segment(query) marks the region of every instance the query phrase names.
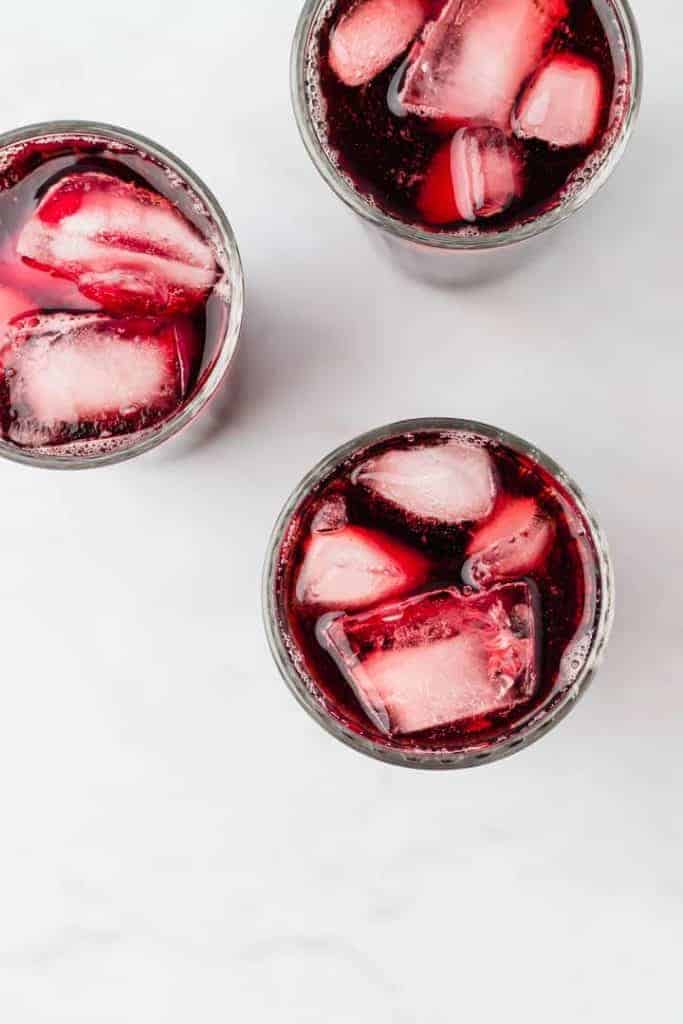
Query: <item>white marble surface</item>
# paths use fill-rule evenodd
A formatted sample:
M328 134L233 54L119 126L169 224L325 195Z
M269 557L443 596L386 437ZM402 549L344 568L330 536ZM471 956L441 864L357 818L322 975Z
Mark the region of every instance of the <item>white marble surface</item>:
M680 262L681 196L681 7L672 0L638 1L648 62L645 106L634 143L610 184L574 222L557 232L544 260L494 285L457 293L433 290L398 276L319 181L299 143L289 110L286 65L298 2L124 0L108 5L62 0L57 4L9 4L3 9L1 124L6 127L63 115L117 122L153 136L188 160L224 202L244 251L249 303L238 391L182 438L131 465L64 476L2 463L2 712L0 716L0 1019L8 1024L163 1024L283 1021L289 1024L451 1024L456 1020L581 1023L681 1020L683 707L680 574L682 537ZM275 674L260 625L259 576L268 532L289 489L322 453L366 428L398 418L432 414L480 418L527 436L566 465L590 494L611 539L618 573L619 609L610 655L595 687L567 723L532 750L491 768L433 777L377 765L333 742L299 710Z

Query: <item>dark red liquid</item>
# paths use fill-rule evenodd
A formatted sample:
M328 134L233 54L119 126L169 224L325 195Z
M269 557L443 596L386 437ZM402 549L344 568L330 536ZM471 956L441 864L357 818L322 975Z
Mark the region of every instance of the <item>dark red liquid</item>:
M225 278L214 225L209 214L185 182L149 154L124 143L90 137L61 136L17 144L0 153L0 421L4 438L29 447L54 447L121 437L156 425L175 413L189 398L214 354L225 327L228 309L220 287ZM57 264L21 255L19 240L27 225L41 220L49 229L62 216L78 209L80 199L68 194L55 200L55 209L40 204L60 185L99 179L110 185L139 190L134 194L164 204L169 216L177 216L193 237L202 240L215 262L208 285L197 292L197 300L179 301L177 294L156 293L147 306L126 293L116 296L117 283L97 291ZM96 327L91 348L105 335L132 341L149 337L164 357L170 345L186 346L179 356L175 351L168 384L162 382L152 404L141 403L122 410L107 408L100 414L88 409L82 416L62 422L41 423L11 389L17 374L17 360L7 357L9 338L21 357L24 338L28 339L26 351L36 344L33 335L49 333L52 324L79 325L87 322L86 314L95 314ZM144 229L127 224L96 239L103 246L112 245L124 253L127 249L131 257L159 257L154 238L144 239ZM68 330L62 339L55 337L54 344L70 345ZM28 422L30 430L16 428L16 422Z
M526 456L485 438L476 438L491 455L498 490L493 511L483 522L448 525L416 519L353 479L354 469L387 451L442 445L454 436L440 431L427 431L388 440L368 449L360 450L314 488L294 513L279 556L276 591L295 654L293 660L307 686L330 715L352 731L384 745L405 750L459 750L472 742L489 743L543 704L566 676L568 651L583 650L577 660L585 659L587 651L576 646L588 637L597 618L602 598L592 534L570 495L546 470ZM372 529L427 559L430 569L423 582L400 600L450 587L465 595L473 595L466 569L467 549L477 531L494 520L501 510L517 499L534 499L541 515L552 527L552 542L537 568L507 577L506 583L527 582L535 603L539 631L538 684L532 697L509 712L488 714L411 735L388 736L371 722L343 674L319 641L315 628L331 608L302 602L297 586L314 519L332 498L345 510L349 526ZM368 614L392 603L381 600L367 608ZM478 593L485 594L492 590L494 583L481 585ZM574 657L573 672L581 671Z
M432 231L450 231L468 226L459 218L434 222L425 218L419 195L431 166L453 129L415 114L397 117L386 103L390 85L409 52L405 51L371 81L359 87L345 85L335 73L329 62L330 38L341 17L356 6L359 0L339 0L326 18L317 39L317 66L310 88L312 96L319 91L323 99L324 123L320 130L323 142L357 191L389 215ZM500 213L476 219L476 229L494 232L537 218L562 200L560 194L590 156L608 143L612 107L618 89L625 89L628 83L617 81L614 60L603 23L591 0L570 0L570 13L549 41L545 55L568 52L590 59L599 69L603 87L597 129L589 144L557 148L537 139L528 139L519 145L524 171L524 190ZM446 0L427 0L431 17L437 17Z

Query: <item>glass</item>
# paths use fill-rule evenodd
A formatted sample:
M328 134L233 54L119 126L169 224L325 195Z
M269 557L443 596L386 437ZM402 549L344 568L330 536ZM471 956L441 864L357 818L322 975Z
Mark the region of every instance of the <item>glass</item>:
M297 700L315 721L340 741L373 758L400 766L424 769L459 769L495 761L531 744L560 722L586 690L601 662L611 629L614 606L613 574L606 539L575 482L550 458L525 441L499 429L475 422L455 419L421 419L392 424L370 432L347 443L328 455L304 478L287 501L275 527L267 554L263 583L263 605L265 626L270 648L281 675ZM549 476L579 517L581 554L589 563L596 591L585 589L581 625L569 648L564 652L558 676L548 694L518 719L497 730L493 738L480 736L458 739L457 749L427 749L414 746L410 750L397 748L388 737L385 743L364 734L326 709L317 683L307 671L300 647L291 630L287 604L288 588L282 569L285 547L295 535L297 514L314 490L318 494L351 456L389 440L427 433L448 432L481 436L534 463Z
M306 0L296 30L291 59L291 89L295 115L300 134L310 157L324 180L342 201L370 227L375 241L387 248L392 258L411 274L436 281L464 282L485 278L516 266L526 254L530 255L545 233L579 210L606 182L622 156L635 124L642 94L642 51L636 22L627 0L595 0L610 42L618 80L623 78L631 84L628 95L615 95L607 131L612 141L605 148L600 162L579 190L530 222L475 236L431 232L388 215L366 199L339 170L327 151L313 112L308 78L314 61L314 44L321 25L336 0Z
M116 147L117 160L141 156L150 161L150 166L165 184L180 182L195 213L213 232L220 260L225 270L225 285L221 284L220 314L212 348L206 351L199 378L191 393L170 416L156 425L133 434L80 443L76 454L38 449L23 448L0 438L0 456L27 465L53 469L82 469L114 464L144 453L169 439L194 421L221 386L234 363L243 318L244 290L242 266L236 240L227 218L213 194L194 172L170 152L149 139L128 130L100 123L80 121L56 121L22 128L0 135L0 163L5 165L20 146L33 142L43 143L63 138Z

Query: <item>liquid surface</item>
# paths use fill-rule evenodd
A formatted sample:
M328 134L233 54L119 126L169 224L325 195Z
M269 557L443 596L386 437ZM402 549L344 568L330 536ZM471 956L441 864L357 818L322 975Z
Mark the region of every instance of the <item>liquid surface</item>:
M533 219L559 203L569 187L579 188L600 162L615 132L629 87L623 74L619 78L601 14L590 0L362 0L342 0L330 6L315 37L309 62L308 97L317 131L332 160L359 193L387 214L430 231L498 231ZM386 40L381 29L393 15L406 30ZM444 18L455 26L449 35L442 27ZM395 52L387 67L382 61Z
M226 260L207 210L185 182L146 153L125 145L90 136L46 138L16 145L0 152L0 421L3 438L18 446L63 454L81 454L126 445L138 432L158 425L177 412L191 396L205 366L209 365L228 318Z
M354 732L386 746L411 751L453 751L493 741L537 709L560 687L576 678L587 656L601 600L594 547L585 521L565 489L534 461L482 436L426 431L393 439L357 453L321 482L302 502L291 518L279 556L276 587L286 648L304 684L327 714Z

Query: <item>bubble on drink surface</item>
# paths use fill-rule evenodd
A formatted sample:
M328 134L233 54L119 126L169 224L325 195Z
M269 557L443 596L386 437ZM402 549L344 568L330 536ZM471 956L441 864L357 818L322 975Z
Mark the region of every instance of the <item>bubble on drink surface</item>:
M567 685L574 685L584 670L593 645L594 634L592 630L585 633L571 644L562 657L560 669L560 678Z
M36 446L31 448L32 455L49 457L80 458L104 457L118 453L128 448L136 447L147 438L154 436L159 428L149 428L145 430L117 436L77 441L57 445L45 446Z
M607 166L623 129L624 121L632 101L632 85L628 80L621 80L615 88L608 126L602 137L600 143L570 175L558 196L558 203L565 204L576 202Z

